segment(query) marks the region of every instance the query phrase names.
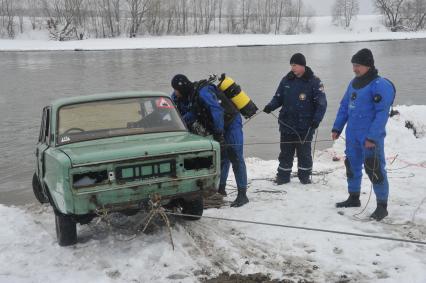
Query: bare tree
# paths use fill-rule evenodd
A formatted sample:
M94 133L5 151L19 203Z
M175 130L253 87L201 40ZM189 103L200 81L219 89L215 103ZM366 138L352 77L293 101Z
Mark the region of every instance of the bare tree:
M1 15L0 13L1 21L1 26L5 31L5 32L9 38L14 38L15 36L15 20L16 12L15 1L11 0L2 0L0 1Z
M223 4L223 0L219 0L218 9L219 9L218 14L219 12L219 24L218 22L219 29L219 33L223 32L222 31L221 27L222 25L222 12Z
M254 23L252 27L252 31L255 32L265 33L269 33L271 28L270 23L270 16L271 18L270 9L270 1L268 0L258 0L256 5L254 9L254 15L253 17Z
M287 24L285 33L288 34L297 34L301 28L300 21L301 23L301 15L303 3L301 0L297 0L295 1L289 1L288 5L286 19L287 17Z
M216 0L207 0L204 9L205 18L203 32L206 34L210 33L212 23L215 19L216 11L216 7L217 5Z
M87 7L85 4L85 0L53 0L51 1L43 0L43 6L46 16L48 17L47 24L51 39L62 41L73 39L83 39L85 34L87 15Z
M181 5L182 23L182 33L185 34L187 32L188 28L188 21L187 0L182 0Z
M333 22L339 25L341 25L347 28L349 27L354 16L356 16L359 12L359 1L357 0L335 0L335 2L333 6L332 14L333 18Z
M227 32L230 33L237 33L238 29L238 17L236 14L236 5L234 1L228 1L227 9Z
M101 4L102 10L102 14L101 14L109 30L109 34L112 36L116 35L115 34L115 28L116 26L113 21L114 21L114 17L113 4L110 0L102 0L102 6Z
M248 30L248 28L252 11L251 12L252 4L252 0L242 0L242 6L241 4L242 10L242 31L244 32Z
M276 11L275 18L275 25L274 32L275 34L279 34L280 33L281 23L284 11L285 5L285 4L284 0L276 0L275 2L275 6L274 11Z
M130 22L131 20L129 35L131 37L136 37L137 33L138 33L147 11L151 0L125 0L127 1L130 14Z
M35 30L37 27L37 17L40 16L39 13L39 9L41 5L41 1L39 0L26 0L26 5L27 9L26 12L29 19L30 20L32 29Z
M161 14L161 6L162 2L160 1L151 1L148 8L146 12L146 25L147 29L150 34L159 35L163 33L164 26L164 22L163 18Z
M175 18L177 17L177 8L176 8L179 2L175 1L167 1L166 4L166 20L166 32L167 34L171 34L173 31L174 26L175 22Z
M374 0L375 5L380 12L386 17L386 22L385 22L388 27L390 27L391 31L397 31L402 28L402 26L401 11L403 6L404 0Z
M417 31L426 28L426 0L412 0L404 3L402 11L402 16L405 27L410 30Z

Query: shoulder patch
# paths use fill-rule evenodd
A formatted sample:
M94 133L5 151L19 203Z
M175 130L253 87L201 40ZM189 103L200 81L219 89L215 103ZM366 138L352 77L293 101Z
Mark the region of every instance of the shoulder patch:
M382 99L382 96L380 94L376 94L373 98L373 99L375 103L379 103Z
M320 78L314 75L314 79L318 82L318 87L319 85L318 89L319 91L324 92L324 90L325 88L323 83Z
M319 90L322 92L324 92L324 88L325 90L324 85L321 80L319 83Z

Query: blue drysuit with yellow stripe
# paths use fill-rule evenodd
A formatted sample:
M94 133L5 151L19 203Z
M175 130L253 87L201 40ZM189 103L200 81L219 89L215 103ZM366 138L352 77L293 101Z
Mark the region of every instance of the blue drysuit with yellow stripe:
M214 135L218 135L223 134L225 141L225 149L222 155L221 166L221 171L220 186L225 186L231 163L233 169L237 185L239 191L247 189L247 175L243 152L243 145L244 141L242 127L242 119L240 114L236 112L231 119L226 119L224 108L220 105L216 94L218 91L217 87L213 85L207 85L198 90L198 99L187 99L189 100L179 99L173 92L172 98L188 127L198 120L202 125L206 126L207 130Z
M393 103L395 95L395 89L391 82L379 76L374 68L361 78L356 78L351 81L341 102L333 128L334 132L341 133L346 123L346 158L345 163L347 170L347 175L348 189L349 193L359 193L361 188L362 170L363 163L366 172L372 182L377 201L387 202L389 191L389 186L386 171L386 165L384 149L384 139L386 135L385 127L389 117L390 108ZM373 142L376 147L369 149L365 147L365 140Z

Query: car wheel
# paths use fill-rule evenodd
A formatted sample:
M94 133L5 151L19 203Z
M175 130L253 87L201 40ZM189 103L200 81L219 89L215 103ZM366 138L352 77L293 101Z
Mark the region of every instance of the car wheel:
M184 201L182 205L182 213L184 214L195 215L193 216L184 216L184 219L189 220L199 220L203 214L204 204L203 198L204 197L200 196L196 198L196 199L188 201Z
M32 186L34 194L36 198L41 204L46 203L50 202L49 201L47 197L42 190L42 188L36 173L33 174L32 182Z
M71 216L57 213L55 216L56 232L58 243L61 246L66 246L73 245L77 243L77 236L76 223L72 218Z

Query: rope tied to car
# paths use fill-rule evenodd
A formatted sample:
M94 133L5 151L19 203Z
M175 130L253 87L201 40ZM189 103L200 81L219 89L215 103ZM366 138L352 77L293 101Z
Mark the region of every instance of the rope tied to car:
M97 225L102 221L104 221L107 225L110 230L111 228L111 222L110 222L108 217L109 215L109 210L107 208L103 207L101 208L96 208L95 213L99 218L95 224L96 225Z
M135 239L139 233L145 233L147 229L152 222L156 215L160 217L163 221L167 227L171 245L174 251L174 243L171 230L171 225L165 209L161 203L161 195L157 194L153 194L150 198L148 202L149 209L147 211L147 216L145 217L134 225L136 227L136 231L133 236L123 241L129 241ZM95 211L96 216L98 216L98 219L94 225L98 225L101 221L105 222L109 230L112 230L113 226L109 218L111 211L107 208L103 207L101 208L97 208Z
M167 227L171 245L173 250L175 249L174 243L172 235L170 222L166 213L166 212L165 208L161 205L161 195L157 194L153 194L155 195L152 195L149 201L149 205L150 209L148 213L147 217L145 217L143 221L140 221L144 224L142 229L142 225L138 225L139 229L137 230L138 234L140 232L144 233L154 218L154 217L158 215L163 220Z

